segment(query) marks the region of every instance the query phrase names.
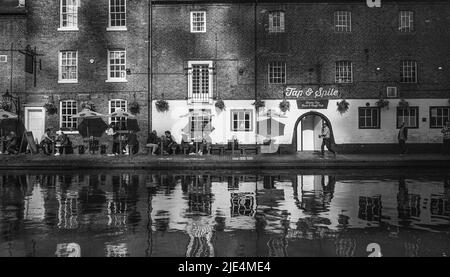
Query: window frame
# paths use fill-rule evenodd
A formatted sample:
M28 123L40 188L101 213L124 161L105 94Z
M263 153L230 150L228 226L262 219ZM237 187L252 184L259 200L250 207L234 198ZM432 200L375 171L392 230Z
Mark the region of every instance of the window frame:
M285 31L286 19L285 15L285 11L281 10L272 10L274 11L269 11L268 16L269 23L268 26L268 32L271 33L284 33ZM275 26L274 24L275 20L274 22L275 15L279 15L279 22L280 22L279 26Z
M450 120L450 106L430 106L429 111L429 125L430 129L442 129L445 125L445 121L443 121L443 125L441 126L432 126L432 109L448 109L448 120Z
M334 32L337 33L351 33L352 31L352 15L351 11L345 10L336 10L338 11L334 11ZM345 22L348 24L344 25L339 25L339 16L345 16Z
M398 14L398 29L400 33L414 33L415 31L415 12L410 10L400 10ZM408 14L408 19L409 17L408 26L402 26L403 20L402 22L403 14L401 13L405 13L407 12Z
M115 102L124 102L125 106L124 108L124 112L128 112L128 100L124 99L116 98L114 99L112 99L108 100L108 114L110 114L114 112L118 107L116 106L114 111L112 111L112 103ZM113 122L119 122L122 120L124 120L126 126L126 121L127 121L125 117L123 117L123 119L120 117L108 117L108 124L110 124ZM122 109L122 105L118 108Z
M268 64L268 84L271 85L282 85L287 83L287 63L284 61L270 61ZM274 67L275 65L272 65L275 63L281 63L282 65L281 67L278 65L275 66L278 67L279 67L285 72L281 71L282 76L280 77L277 77L275 78L274 74L271 79L271 74L271 73L275 73L273 70L271 71L271 66ZM276 79L280 79L281 78L282 80L282 82L271 82L271 80L272 78L272 81ZM284 77L283 75L284 72Z
M353 71L353 62L349 60L341 60L335 62L335 83L338 84L352 84L354 80ZM349 63L350 65L350 81L341 82L343 81L338 81L338 79L342 79L343 77L338 78L338 73L345 72L341 70L338 70L338 64L340 63Z
M69 0L75 3L74 8L75 9L77 18L75 26L63 26L63 0L60 0L60 12L59 10L60 16L60 21L59 28L56 30L61 31L79 31L78 22L79 16L78 9L80 5L80 2L81 0ZM66 1L66 8L67 6L67 2L68 0L65 0Z
M115 1L113 0L108 0L108 24L107 31L127 31L127 0L123 0L124 2L124 6L125 12L124 10L125 18L125 24L123 27L122 25L118 26L112 26L111 23L111 1Z
M396 112L396 128L400 130L400 126L401 122L399 120L399 111L404 110L414 110L416 114L415 117L415 127L405 126L409 129L418 129L419 127L419 107L417 106L412 106L404 108L402 107L397 107ZM411 117L411 115L407 116L410 117ZM405 117L404 115L403 118Z
M188 61L188 102L191 103L209 103L211 104L213 100L213 94L214 88L213 84L214 80L213 75L213 61L209 60L211 61ZM200 101L196 98L192 97L194 96L194 92L193 84L194 86L193 71L193 66L195 65L208 65L208 101L206 102L201 99L205 99L204 98L200 99Z
M200 11L190 11L190 32L193 33L206 33L207 28L207 24L206 11L202 11L198 10ZM196 14L199 13L203 14L203 30L194 30L194 14Z
M126 49L111 49L107 50L107 80L104 82L128 82L127 77L126 67L127 65L127 53ZM111 77L111 69L110 56L111 52L124 52L125 56L124 57L125 62L124 63L125 70L124 71L124 77L122 78ZM121 64L117 65L118 64L113 64L116 66L121 66Z
M8 61L8 55L6 55L2 54L1 56L0 54L0 63L7 63Z
M76 50L61 50L59 51L58 66L58 83L67 84L74 83L78 83L79 72L78 71L78 51ZM69 53L67 52L75 53L76 55L76 60L75 58L76 66L75 64L76 70L76 79L63 79L62 76L63 71L62 70L62 63L63 59L62 58L63 52Z
M405 84L417 84L418 82L418 65L416 60L401 60L400 69L400 83ZM410 63L410 62L414 63L414 73L415 73L413 77L405 77L405 69L407 69L409 65L406 65L405 67L405 63ZM409 79L407 78L414 78L414 81L405 81L405 79ZM412 70L411 71L412 73Z
M78 104L79 104L77 100L69 99L63 99L65 100L60 100L59 118L59 126L62 131L66 134L76 134L80 133L75 129L78 128L78 119L75 119L73 120L72 116L78 113L79 107L78 109ZM62 128L68 128L70 127L63 127L63 102L68 102L75 103L75 109L76 109L75 113L74 113L70 115L71 117L72 123L72 125L74 120L76 125L76 126L71 128L72 129L65 130ZM73 108L74 107L70 108L73 109ZM67 113L66 116L68 116Z
M230 128L231 132L243 132L247 133L249 132L253 132L253 110L249 109L234 109L230 110ZM244 113L244 120L242 120L244 123L245 125L245 114L248 113L249 113L249 129L247 130L239 128L239 125L237 129L234 129L234 116L237 112L238 116L238 120L237 118L238 126L240 121L239 118L239 113L242 113L240 112Z
M358 129L381 129L381 109L378 107L358 107ZM365 109L364 110L370 109L371 111L376 110L377 112L378 123L377 126L369 126L371 127L363 126L361 124L361 110ZM371 117L372 119L372 115L371 113Z

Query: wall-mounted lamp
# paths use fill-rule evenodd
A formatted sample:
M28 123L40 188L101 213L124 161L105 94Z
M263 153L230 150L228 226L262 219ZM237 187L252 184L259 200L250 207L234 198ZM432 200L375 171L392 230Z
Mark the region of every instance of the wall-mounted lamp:
M92 65L95 61L94 59L90 59L89 61Z
M438 70L443 70L443 68L444 67L440 66L439 65Z
M379 67L376 68L377 71L381 71L381 68Z

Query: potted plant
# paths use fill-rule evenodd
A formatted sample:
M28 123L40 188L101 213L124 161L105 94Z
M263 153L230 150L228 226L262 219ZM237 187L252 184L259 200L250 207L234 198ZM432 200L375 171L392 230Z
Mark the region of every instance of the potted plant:
M265 102L262 100L257 100L253 103L251 104L254 105L255 105L256 110L259 110L259 108L265 107Z
M155 101L156 108L158 112L165 112L169 110L169 104L166 100L162 99Z
M341 101L337 103L337 110L338 110L340 114L342 114L348 111L349 107L349 103L344 99L342 100Z
M134 115L140 113L140 106L138 102L135 101L131 103L129 109L130 112Z
M376 103L377 106L381 108L385 108L386 106L388 109L389 104L389 101L382 98L380 98Z
M43 105L45 106L43 106L46 110L47 114L52 115L56 114L57 113L57 109L56 105L52 102L49 102Z
M215 107L221 110L221 111L225 110L225 105L223 100L222 99L218 99L216 103L215 102Z
M401 99L399 103L399 107L404 108L405 108L409 107L409 103L404 99Z
M290 102L285 99L284 100L280 102L279 107L281 111L285 113L285 112L290 110Z

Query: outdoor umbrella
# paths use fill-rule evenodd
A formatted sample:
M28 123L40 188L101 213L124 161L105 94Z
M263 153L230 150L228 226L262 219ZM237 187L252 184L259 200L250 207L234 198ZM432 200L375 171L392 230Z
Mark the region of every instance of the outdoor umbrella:
M287 116L276 111L271 109L270 109L265 112L259 115L259 117L278 118L287 118Z
M101 137L103 133L108 127L101 117L105 115L90 110L88 109L84 109L79 113L73 116L73 118L81 118L82 122L79 124L78 129L79 133L84 137L88 137L92 136L97 137Z
M112 113L108 115L108 116L112 118L126 118L126 119L127 125L126 123L127 130L136 132L140 131L140 129L136 118L137 117L132 114L123 110L124 109L117 109Z
M182 133L187 134L191 134L193 139L198 140L202 140L204 137L207 141L211 141L210 135L215 129L216 128L212 127L211 117L214 116L209 113L202 111L190 111L190 112L184 115L180 116L180 118L201 117L208 117L209 121L198 120L194 122L188 122L182 129ZM191 124L195 124L193 133L191 130Z
M257 134L266 137L273 138L271 137L283 136L284 134L285 124L278 121L272 118L267 118L269 119L262 120L257 122Z

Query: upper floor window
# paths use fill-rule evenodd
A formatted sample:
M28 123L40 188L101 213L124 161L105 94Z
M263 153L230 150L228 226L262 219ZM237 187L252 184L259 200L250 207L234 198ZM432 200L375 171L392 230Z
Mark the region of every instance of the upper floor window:
M59 30L78 30L78 4L77 2L81 0L60 0L60 26Z
M334 21L335 31L338 32L351 32L351 12L347 11L338 11L334 12Z
M78 80L78 58L77 51L60 51L59 56L59 77L58 82L63 83L76 83Z
M126 30L126 0L109 0L109 23L108 30Z
M379 129L380 127L380 108L374 107L360 107L358 110L359 125L359 129Z
M405 108L399 107L397 109L397 128L401 127L402 123L405 123L405 126L409 128L418 128L419 122L419 108L417 107L409 107Z
M112 113L116 111L116 110L120 110L120 109L126 112L127 112L127 101L122 99L114 99L109 101L109 113ZM110 123L114 123L113 124L121 129L123 129L126 125L126 118L122 117L111 117L110 119Z
M411 11L400 11L399 16L399 31L402 32L413 32L414 30L414 13Z
M274 62L270 62L268 65L268 80L269 84L285 84L286 82L286 62L276 61Z
M78 113L77 102L78 101L72 100L64 100L60 102L60 128L63 130L76 130L77 128L77 119L72 116Z
M275 33L284 32L285 30L285 12L281 11L273 11L269 13L269 32L271 33Z
M247 132L252 130L252 115L253 111L251 110L232 110L231 113L231 120L232 125L231 130L234 131L240 131Z
M353 79L352 72L352 62L348 61L337 61L335 65L335 82L338 83L352 83Z
M213 61L190 61L188 64L189 69L188 80L188 97L190 101L195 102L210 102L212 98L213 88Z
M204 11L194 11L190 13L190 20L191 32L193 33L206 32L206 12Z
M415 61L406 61L406 60L401 62L400 81L400 82L405 83L416 83L417 81L417 62Z
M431 107L430 110L430 128L443 128L447 121L450 121L450 107Z
M106 81L115 82L121 82L126 81L126 51L124 50L115 50L113 51L108 51L108 80Z
M6 63L7 61L7 55L0 55L0 63Z

